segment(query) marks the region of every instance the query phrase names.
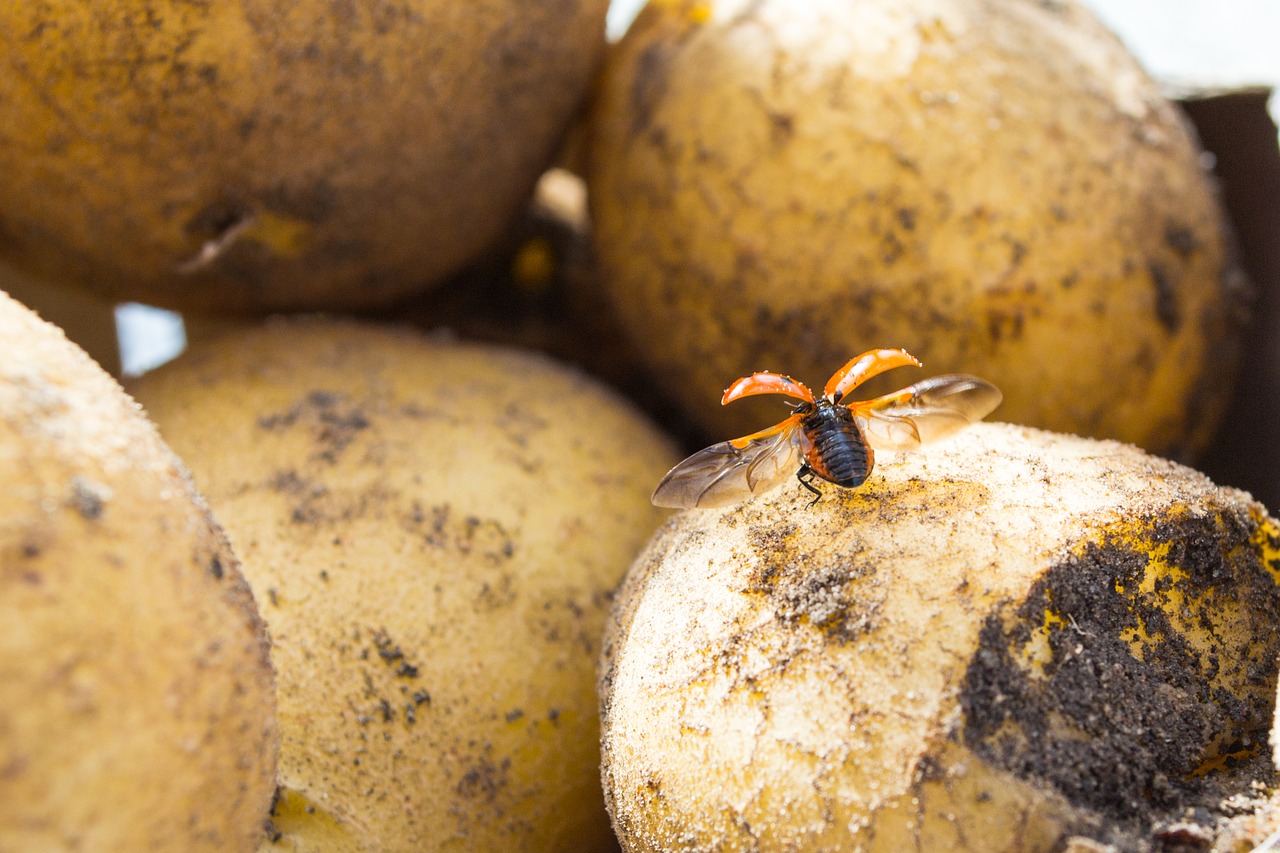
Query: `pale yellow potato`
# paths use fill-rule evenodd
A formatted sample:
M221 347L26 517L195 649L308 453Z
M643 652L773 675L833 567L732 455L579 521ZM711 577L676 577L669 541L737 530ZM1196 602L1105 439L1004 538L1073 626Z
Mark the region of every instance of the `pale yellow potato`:
M116 382L54 327L0 292L0 533L0 851L252 851L262 836L272 799L277 748L273 682L264 627L233 552L178 461Z
M0 256L109 295L187 310L237 311L378 305L438 283L499 236L553 158L603 53L606 0L531 3L520 0L408 0L398 3L250 0L231 3L193 3L176 0L57 1L0 5L0 199Z
M614 824L626 851L948 851L1048 853L1077 837L1144 851L1158 827L1200 806L1219 816L1225 794L1256 794L1250 783L1274 777L1266 742L1274 710L1280 598L1280 525L1243 492L1217 487L1202 475L1127 446L999 424L979 424L949 442L916 454L887 455L858 491L828 485L817 503L794 481L736 507L681 512L660 529L627 575L607 630L601 670L603 778Z
M592 218L609 294L655 376L716 436L744 435L770 422L751 403L720 409L720 393L732 380L756 370L775 370L818 385L850 356L875 347L905 347L932 373L970 372L994 382L1005 393L1001 419L1057 430L1130 441L1173 457L1201 447L1212 433L1233 375L1242 280L1228 259L1223 216L1188 125L1120 43L1073 0L1038 3L1000 0L817 0L800 4L777 0L665 0L649 4L606 62L586 149Z
M364 325L315 319L273 323L198 343L178 360L141 380L134 390L169 441L183 454L237 547L272 633L282 731L281 794L273 820L280 837L265 850L433 851L437 850L590 851L613 845L599 782L598 719L593 670L612 589L663 515L647 502L651 487L675 459L667 442L623 400L578 373L534 354Z

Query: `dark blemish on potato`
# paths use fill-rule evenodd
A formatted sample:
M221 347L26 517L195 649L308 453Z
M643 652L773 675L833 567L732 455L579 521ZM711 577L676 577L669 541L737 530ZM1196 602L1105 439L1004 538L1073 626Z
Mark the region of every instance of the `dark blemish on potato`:
M418 667L408 663L407 661L402 661L396 668L395 672L396 676L406 678L416 678L420 675Z
M455 788L455 793L466 799L478 799L488 802L493 802L502 790L509 786L510 758L504 758L496 763L487 756L481 756L474 765L465 772Z
M917 785L927 782L943 780L946 776L946 770L936 756L930 753L926 753L920 757L914 772L914 781Z
M1200 248L1200 242L1192 229L1184 225L1169 223L1164 230L1164 242L1183 259L1187 259Z
M459 520L454 517L450 505L444 504L425 508L415 500L408 511L402 516L401 525L405 530L414 533L426 528L422 534L423 542L433 547L453 549L463 555L477 555L491 566L501 565L513 557L516 549L514 538L500 521L467 516Z
M880 256L882 263L886 266L891 266L897 262L905 253L905 246L894 232L887 232L880 241Z
M388 664L396 664L405 660L405 656L399 645L394 643L386 629L380 628L374 632L372 639L378 654L381 659Z
M281 184L267 190L261 194L261 203L267 208L289 217L313 224L322 224L332 215L339 195L330 182L321 178L299 185Z
M267 591L269 601L273 606L278 607L279 605L278 590L274 587L270 587Z
M668 42L655 42L646 47L636 59L636 66L630 87L629 96L632 111L631 138L638 138L650 131L656 109L667 93L669 69L675 52L675 45Z
M224 569L221 561L218 556L214 556L211 561L209 567L210 574L217 580L221 580L224 575Z
M205 205L184 226L185 233L192 237L209 240L221 237L245 221L251 220L254 216L252 208L241 200L228 197Z
M307 487L307 481L300 477L296 470L278 471L269 482L269 488L274 491L289 494L296 494L301 492ZM261 425L261 418L259 424Z
M1004 239L1010 250L1010 259L1009 264L1011 268L1015 268L1021 265L1029 250L1027 246L1024 242L1005 234Z
M1212 850L1214 842L1214 833L1210 827L1187 821L1181 821L1156 828L1151 836L1156 843L1159 853L1198 853Z
M508 573L503 573L494 585L487 581L483 582L476 600L477 607L484 611L492 611L508 607L516 601L517 595L513 576Z
M1138 536L1118 530L1051 568L1020 603L988 617L962 687L963 741L982 758L1033 783L1050 785L1073 803L1090 808L1114 820L1142 827L1246 789L1253 778L1275 781L1264 748L1274 709L1276 662L1280 641L1268 617L1280 608L1280 592L1250 542L1250 524L1226 514L1142 521Z
M1148 261L1148 272L1155 290L1155 297L1154 306L1157 317L1162 326L1170 333L1177 332L1181 325L1182 320L1175 285L1163 266L1156 261Z
M26 559L32 559L40 556L42 549L37 543L28 542L23 544L21 551L22 557Z
M916 209L912 208L899 208L896 212L896 217L901 227L907 231L914 231L916 227L918 213Z
M1021 310L988 309L987 314L987 334L992 343L999 343L1005 340L1015 341L1020 339L1024 333L1025 318Z
M558 724L560 716L560 710L556 708L550 708L547 713L547 718L553 725Z
M775 111L765 106L764 111L769 123L771 144L778 149L784 146L795 136L795 118L793 114Z
M525 714L523 710L517 708L505 713L504 718L507 723L513 723L523 718Z
M22 582L32 586L39 586L43 585L44 579L41 573L34 571L25 571L20 574L20 578Z
M425 690L418 690L412 695L412 699L415 706L430 705L431 701L431 697L429 692Z
M336 463L343 450L353 442L360 433L370 427L371 423L361 407L344 394L318 389L308 392L301 400L282 412L260 416L257 421L259 428L268 431L281 431L304 425L311 434L312 442L320 448L310 456L331 463Z
M94 483L80 476L75 476L72 481L72 490L71 505L84 518L89 521L96 521L101 517L104 511L106 497L109 493L105 487Z

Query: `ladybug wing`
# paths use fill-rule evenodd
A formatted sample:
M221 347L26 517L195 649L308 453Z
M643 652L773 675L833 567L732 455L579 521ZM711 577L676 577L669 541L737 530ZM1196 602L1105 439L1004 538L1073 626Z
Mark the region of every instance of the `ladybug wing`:
M908 450L949 437L983 418L997 406L1002 398L1001 392L989 382L970 375L952 374L923 380L897 392L851 406L867 440L873 449L895 451Z
M780 423L752 435L718 443L695 453L676 465L659 483L651 498L653 505L674 508L705 508L725 506L769 490L799 469L803 431L799 429L800 415L794 415Z

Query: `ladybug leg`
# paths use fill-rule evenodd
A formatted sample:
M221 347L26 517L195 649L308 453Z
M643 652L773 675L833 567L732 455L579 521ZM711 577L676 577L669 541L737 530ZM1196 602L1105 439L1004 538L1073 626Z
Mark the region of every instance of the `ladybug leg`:
M806 507L806 509L812 508L822 496L822 492L812 484L812 480L815 475L815 471L806 462L802 464L796 475L797 479L804 488L813 493L815 497L809 503Z

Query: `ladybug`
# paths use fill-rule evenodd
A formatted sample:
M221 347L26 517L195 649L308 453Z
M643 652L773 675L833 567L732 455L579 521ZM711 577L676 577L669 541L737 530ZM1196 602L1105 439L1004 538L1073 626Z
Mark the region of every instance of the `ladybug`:
M808 387L786 375L764 371L737 380L723 393L722 405L752 395L781 394L797 399L788 418L762 431L706 447L677 464L660 482L651 497L654 505L676 508L700 508L724 506L772 489L793 473L803 487L815 495L810 507L822 496L813 479L817 478L847 489L863 484L874 468L874 450L910 450L957 433L990 413L1003 397L993 384L972 375L954 374L933 377L871 400L846 402L847 395L869 378L900 366L921 366L919 361L902 349L875 349L851 359L829 379L820 398L816 398Z

